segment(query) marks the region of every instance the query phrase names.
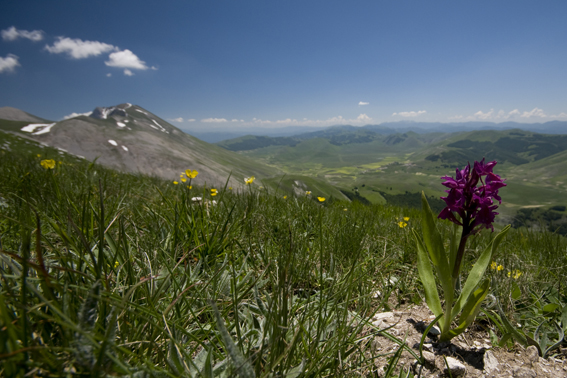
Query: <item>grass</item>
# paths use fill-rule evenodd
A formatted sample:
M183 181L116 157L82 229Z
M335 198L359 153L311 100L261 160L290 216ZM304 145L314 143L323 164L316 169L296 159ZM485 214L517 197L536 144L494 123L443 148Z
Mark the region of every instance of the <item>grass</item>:
M141 175L122 174L50 149L31 145L27 151L0 150L0 356L0 376L22 376L27 373L56 376L193 376L291 377L356 376L396 370L395 360L388 366L375 366L368 337L360 337L373 314L411 303L423 303L423 291L415 269L415 246L409 229L420 229L419 210L382 205L365 206L338 200L319 203L315 196L284 195L268 186L260 190L258 181L241 192L218 187L219 195L211 197L209 188L201 186L198 177L192 181L193 189ZM543 293L544 287L556 287L564 297L567 274L567 240L554 234L512 229L499 249L497 260L506 270L490 272L495 282L493 293L510 312L509 296L513 281L526 293ZM467 268L492 235L485 231L470 241ZM54 170L46 170L38 164L45 158L61 161ZM524 272L516 281L504 274L514 268ZM438 223L443 236L448 240L450 224ZM405 217L410 217L406 228L397 224Z

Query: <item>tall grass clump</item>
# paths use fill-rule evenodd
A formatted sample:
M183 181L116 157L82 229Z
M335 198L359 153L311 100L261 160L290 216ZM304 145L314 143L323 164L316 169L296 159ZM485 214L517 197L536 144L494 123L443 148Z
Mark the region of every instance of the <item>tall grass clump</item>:
M0 164L0 369L0 376L22 376L32 371L38 375L205 377L220 376L262 377L337 376L368 375L384 367L375 365L370 346L371 337L384 330L373 329L369 321L375 313L409 303L422 304L423 288L417 278L414 243L409 229L420 228L418 211L388 206L366 206L341 202L320 202L310 196L285 198L275 190L261 189L255 184L233 190L200 182L198 175L187 186L140 175L118 173L92 163L61 157L53 152L41 157L15 153L3 154ZM565 268L556 262L567 246L564 239L546 234L547 245L531 240L541 235L512 230L508 239L527 238L524 244L504 242L499 252L511 269L522 269L524 275L517 281L537 292L537 286L530 286L530 279L545 281L550 273L565 279ZM528 270L526 264L538 264L535 249L538 245L557 257L541 259L537 269ZM504 298L506 276L494 293ZM448 240L451 226L443 224L439 232ZM40 164L45 159L54 159L53 169ZM471 258L477 253L474 240L470 240Z

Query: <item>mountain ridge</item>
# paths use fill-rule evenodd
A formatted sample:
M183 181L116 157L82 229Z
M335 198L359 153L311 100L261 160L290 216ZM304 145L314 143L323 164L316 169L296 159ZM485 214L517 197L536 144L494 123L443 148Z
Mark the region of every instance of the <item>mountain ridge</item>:
M199 177L195 181L217 186L224 185L229 177L229 185L238 187L244 185L244 177L255 175L259 177L267 177L280 171L200 140L182 131L161 118L140 106L125 103L116 106L95 108L90 115L83 115L51 123L33 123L22 127L23 121L7 121L0 123L0 129L11 132L70 153L121 171L142 173L172 180L179 179L179 175L187 169L193 169L199 171Z

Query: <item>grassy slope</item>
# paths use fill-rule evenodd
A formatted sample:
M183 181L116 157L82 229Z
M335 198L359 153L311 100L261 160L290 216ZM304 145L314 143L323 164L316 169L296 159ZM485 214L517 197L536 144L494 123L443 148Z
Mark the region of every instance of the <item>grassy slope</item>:
M283 377L294 368L314 376L378 376L374 358L376 351L368 332L373 314L413 303L422 304L424 293L416 272L416 251L410 228L420 231L419 211L388 206L366 206L319 203L302 196L283 199L281 195L249 187L250 193L219 192L216 205L191 202L191 197L202 192L146 176L119 173L6 133L0 133L0 232L2 244L0 271L0 350L3 376L20 376L35 368L44 375L64 376L70 371L85 375L136 376L194 376L208 368L218 377L236 376L238 367L250 368L256 376L273 373ZM508 313L514 324L521 321L523 331L536 329L529 315L532 296L546 301L546 293L567 279L567 239L544 232L511 230L493 259L505 269L486 272L495 284L491 291L507 310L515 305L524 313ZM463 266L464 275L493 235L485 231L470 239ZM48 171L39 165L41 158L56 155L63 163ZM448 242L450 224L441 220L438 224L444 242ZM519 286L522 296L517 303L509 299L514 284ZM327 190L308 178L301 178L310 190ZM518 279L508 278L506 273L517 270L522 273ZM404 217L410 217L405 228L397 224Z

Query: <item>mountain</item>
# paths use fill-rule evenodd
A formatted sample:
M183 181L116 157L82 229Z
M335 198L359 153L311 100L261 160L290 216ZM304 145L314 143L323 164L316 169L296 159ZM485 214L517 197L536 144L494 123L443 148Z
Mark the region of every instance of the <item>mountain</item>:
M13 121L36 122L46 122L47 120L40 118L25 112L19 109L11 107L0 107L0 119Z
M0 129L21 135L44 144L99 163L109 167L128 172L137 172L169 179L179 178L179 174L187 169L197 170L199 175L196 181L218 186L224 184L231 174L230 186L243 186L243 178L252 175L260 178L279 173L277 169L268 167L249 158L242 156L205 142L185 133L149 111L139 106L126 103L115 106L95 108L89 116L83 115L57 122L45 123L41 118L30 115L17 109L6 111L0 115L10 116L19 120L0 120ZM29 124L30 119L38 123Z

